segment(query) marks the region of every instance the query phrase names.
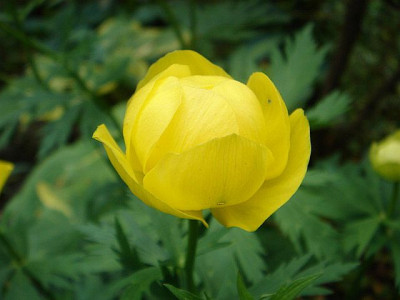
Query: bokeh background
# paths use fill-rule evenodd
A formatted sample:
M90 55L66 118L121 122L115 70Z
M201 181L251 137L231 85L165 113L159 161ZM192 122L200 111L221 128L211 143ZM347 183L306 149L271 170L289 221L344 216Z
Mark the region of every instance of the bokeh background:
M278 87L290 111L303 107L312 125L312 155L310 169L303 186L293 199L251 237L235 230L218 240L216 235L203 242L203 247L216 247L209 258L204 254L197 274L206 274L207 266L222 265L202 283L218 299L230 299L230 277L217 284L212 282L227 270L242 270L253 293L267 294L286 282L314 272L324 274L302 293L306 299L399 299L400 277L400 203L392 216L388 216L386 208L392 196L392 183L385 181L372 171L366 155L371 144L400 128L400 2L395 0L299 1L224 0L184 1L98 1L32 0L30 1L0 1L0 159L14 162L15 168L0 197L0 228L6 242L0 242L0 299L45 299L57 295L56 299L161 299L171 297L157 281L173 282L173 276L161 275L152 269L141 275L148 281L131 277L135 270L164 261L166 266L178 266L183 241L166 241L164 235L183 237L182 223L144 207L129 193L109 166L101 146L90 137L99 124L106 123L118 140L126 103L151 63L169 51L185 48L194 49L222 67L236 79L245 83L252 72L264 71ZM138 247L140 266L119 248L118 229L122 225L133 248ZM221 263L224 253L231 253L235 259ZM223 251L220 244L235 243Z

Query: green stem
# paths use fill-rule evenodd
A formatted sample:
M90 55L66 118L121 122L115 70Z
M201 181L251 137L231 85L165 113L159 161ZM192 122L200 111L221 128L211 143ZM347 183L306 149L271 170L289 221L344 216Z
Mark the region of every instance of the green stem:
M196 4L196 0L190 0L190 20L191 38L191 44L190 46L192 50L196 50L197 34L197 19Z
M186 257L185 266L186 282L188 291L193 292L195 292L195 287L193 277L193 273L195 261L197 244L198 236L198 228L199 222L196 220L188 220L189 222L188 239L188 243Z
M4 247L17 266L21 269L25 276L30 280L32 284L36 289L44 298L45 299L53 300L55 298L52 294L36 277L29 269L24 266L24 260L20 254L14 249L12 245L8 240L5 234L1 231L0 232L0 241L4 246Z
M183 36L180 25L171 8L167 2L168 1L162 0L158 0L157 2L164 11L168 20L174 31L180 43L182 49L186 49L188 48L183 37Z
M394 183L393 184L393 188L391 202L389 203L387 215L388 215L388 218L390 218L394 215L396 208L396 207L398 200L399 192L400 182L396 182Z

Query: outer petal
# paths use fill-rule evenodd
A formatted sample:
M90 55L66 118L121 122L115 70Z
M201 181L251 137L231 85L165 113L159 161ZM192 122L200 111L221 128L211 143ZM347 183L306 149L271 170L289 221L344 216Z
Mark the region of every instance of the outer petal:
M156 198L144 189L142 185L140 185L137 177L131 167L129 162L110 134L105 125L104 124L99 126L93 135L93 138L103 143L104 147L113 166L123 180L134 194L146 204L163 212L169 214L182 218L201 220L207 227L207 223L203 219L201 211L181 211L173 208Z
M265 182L257 193L246 202L234 206L212 209L212 213L217 220L225 226L229 227L236 226L248 231L254 231L274 212L287 201L296 191L300 185L304 177L306 172L311 150L309 127L308 122L302 110L298 109L290 115L291 133L290 141L291 145L288 162L286 167L282 174L277 178Z
M182 102L183 90L178 79L174 77L169 77L165 79L151 92L150 101L145 101L137 115L132 131L132 146L134 147L137 156L143 167L143 172L144 172L146 161L154 145L160 138L163 133L170 123Z
M8 178L14 167L14 166L12 163L4 161L0 161L0 193L5 183Z
M181 154L168 154L143 178L143 184L145 188L157 197L162 197L171 206L183 210L199 210L213 207L234 205L246 201L258 190L264 181L265 175L272 158L270 151L262 145L236 135L232 135L212 140Z
M190 70L188 66L174 64L170 66L162 72L158 74L152 81L133 95L128 102L124 120L124 124L123 131L127 154L127 156L132 163L132 166L135 171L142 171L142 166L137 156L136 152L134 148L131 141L132 137L132 130L138 115L144 105L148 102L150 97L165 83L165 79L172 76L177 78L189 76L190 74Z
M249 79L247 85L254 92L261 103L266 124L266 137L265 144L273 153L275 160L274 166L272 166L267 175L267 179L271 179L281 174L285 167L287 162L290 144L290 123L287 108L275 86L267 76L260 72L252 74Z
M167 153L181 153L201 144L205 143L213 139L230 135L234 133L238 134L239 132L237 121L235 114L231 107L223 97L211 91L187 86L183 86L184 96L182 103L170 124L154 147L153 151L146 164L145 174Z
M149 82L154 77L158 74L166 69L170 66L174 64L178 64L185 65L189 66L192 75L215 75L219 76L230 77L223 69L213 64L208 60L199 54L193 51L189 50L180 50L169 53L150 66L149 70L143 79L138 83L137 89L141 88Z

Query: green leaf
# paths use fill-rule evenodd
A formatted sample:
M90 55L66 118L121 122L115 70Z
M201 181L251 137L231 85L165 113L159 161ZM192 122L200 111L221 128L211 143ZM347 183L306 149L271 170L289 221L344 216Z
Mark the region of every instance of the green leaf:
M164 284L164 286L168 288L168 289L177 299L182 300L204 300L204 299L193 294L185 290L181 289L179 289L169 284Z
M152 283L162 279L161 269L154 267L149 267L144 269L137 271L126 279L123 281L129 281L129 286L125 290L120 300L137 300L144 299L144 293L150 290L150 287Z
M236 50L230 55L229 60L229 73L232 77L241 82L246 83L249 77L253 72L260 71L260 61L268 55L276 46L277 42L277 38L269 37L269 38L258 41L252 43L246 44Z
M297 279L319 274L320 276L305 290L300 294L309 296L327 294L330 292L325 288L320 286L320 285L338 281L351 270L355 268L357 264L351 263L331 262L333 261L326 260L319 262L315 261L310 255L304 255L293 259L286 263L281 262L279 266L251 287L250 292L258 297L262 295L273 295L282 285L287 286Z
M115 221L115 225L116 235L119 247L120 248L115 250L115 251L119 257L119 260L121 264L122 268L131 271L140 268L142 265L138 256L137 252L134 248L130 246L130 244L122 227L116 216Z
M74 125L79 115L80 110L80 106L76 105L67 110L61 118L53 122L48 123L44 129L43 135L44 137L41 143L38 155L41 160L46 156L52 151L60 147L66 143L72 131Z
M205 289L212 298L221 299L233 299L237 297L236 288L236 274L240 271L249 283L253 283L258 281L263 278L266 267L262 256L265 252L256 234L246 232L237 228L225 229L213 219L210 223L210 227L206 232L206 239L207 235L217 233L221 230L229 231L218 241L221 243L228 243L228 246L205 253L197 257L195 271L199 277L203 279Z
M296 107L303 107L307 99L310 95L312 91L313 84L318 77L322 65L326 54L326 49L317 49L317 46L312 35L312 26L308 25L296 34L293 40L287 40L284 47L284 54L280 52L279 48L272 52L271 60L271 64L267 71L272 80L278 88L287 106L289 111L293 111Z
M334 124L338 122L343 115L350 109L351 99L348 94L342 93L338 91L334 91L326 96L322 99L315 105L311 108L307 110L306 114L308 119L309 119L311 128L314 129L326 127Z
M304 247L310 252L320 258L330 258L338 255L339 251L339 237L338 233L333 227L333 226L323 220L313 211L314 207L314 202L321 202L321 198L314 194L311 195L302 189L297 191L297 192L288 203L287 203L275 213L274 218L279 225L280 229L290 238L297 250L302 251ZM318 235L318 239L314 238ZM322 203L318 205L325 205Z
M343 235L343 239L344 247L346 251L351 251L352 249L356 249L356 255L358 258L362 255L366 248L373 238L377 231L381 223L381 218L378 216L372 216L374 217L359 220L346 224Z
M282 287L275 293L271 296L270 300L291 300L295 298L299 293L314 282L317 278L321 276L321 274L314 274L316 275L311 275L306 277L300 278L294 281L290 284Z
M237 279L237 289L239 297L240 300L251 300L255 299L253 297L247 289L240 272L238 272Z

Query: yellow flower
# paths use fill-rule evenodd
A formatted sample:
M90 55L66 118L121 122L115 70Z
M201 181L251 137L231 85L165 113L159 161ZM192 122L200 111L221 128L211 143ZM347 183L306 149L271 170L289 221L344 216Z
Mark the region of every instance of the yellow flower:
M5 183L13 169L13 164L9 162L3 161L0 160L0 192L1 192Z
M400 181L400 130L397 130L396 132L377 143L373 143L370 149L369 157L372 165L375 171L383 177L388 180L395 181Z
M311 151L309 125L303 111L299 108L289 116L285 105L277 89L264 73L253 73L246 85L234 80L222 69L193 51L175 51L164 56L150 67L144 79L138 83L137 90L128 103L124 121L123 132L127 153L122 152L104 125L98 127L93 137L103 143L112 164L132 192L146 204L166 213L184 218L201 220L205 224L201 211L208 208L219 222L228 227L234 226L253 232L275 211L287 201L297 190L305 175Z

